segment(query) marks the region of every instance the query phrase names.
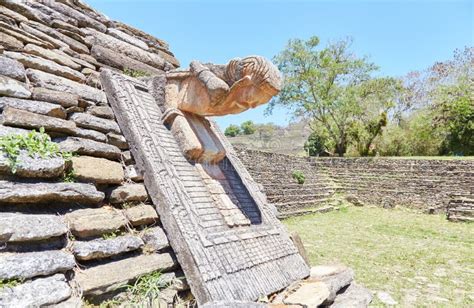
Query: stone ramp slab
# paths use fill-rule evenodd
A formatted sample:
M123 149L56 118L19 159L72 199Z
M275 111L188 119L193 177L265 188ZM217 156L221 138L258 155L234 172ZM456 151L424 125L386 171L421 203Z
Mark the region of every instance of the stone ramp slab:
M160 216L161 221L188 281L192 292L199 304L216 301L255 301L261 296L281 290L293 282L309 275L309 269L291 241L288 234L275 215L274 207L266 203L265 198L222 134L215 127L211 128L225 148L227 155L219 165L230 185L241 194L250 209L241 209L244 213L254 215L251 225L241 225L230 228L212 201L211 192L207 190L197 167L186 160L172 134L163 124L159 100L163 98L165 77L161 76L153 81L157 86L152 93L158 93L155 99L145 83L105 69L101 75L101 80L120 127L130 145L130 149L136 161L138 170L144 173L145 186Z

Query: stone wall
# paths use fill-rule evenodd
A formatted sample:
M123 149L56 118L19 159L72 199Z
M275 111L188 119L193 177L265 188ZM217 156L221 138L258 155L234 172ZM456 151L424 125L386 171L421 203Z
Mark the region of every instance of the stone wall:
M324 208L335 191L356 196L359 201L366 204L388 207L400 206L419 209L430 212L445 211L452 198L458 198L462 197L467 200L472 200L474 193L474 160L442 160L420 159L366 158L306 158L241 149L239 149L240 157L256 181L263 185L270 202L274 203L282 214L293 214L310 209ZM307 179L303 185L298 184L291 176L293 170L302 170Z
M0 159L0 240L2 244L0 254L0 282L20 284L14 288L0 288L0 306L29 306L50 305L65 301L72 305L79 302L81 295L87 298L103 296L147 273L161 271L165 280L174 282L162 295L171 299L178 291L186 290L186 285L174 279L182 276L157 214L151 204L141 176L134 168L134 161L101 86L98 76L103 67L140 75L157 74L180 66L165 42L119 22L110 20L78 0L42 1L33 0L21 1L0 0L0 104L1 116L0 135L23 134L43 128L62 149L76 154L69 163L60 157L50 158L31 157L25 153L20 156L17 173L13 174L4 153ZM64 181L65 175L74 176L75 182Z

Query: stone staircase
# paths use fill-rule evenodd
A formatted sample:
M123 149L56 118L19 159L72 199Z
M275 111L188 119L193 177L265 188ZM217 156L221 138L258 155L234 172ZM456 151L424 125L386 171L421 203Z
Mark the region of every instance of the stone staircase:
M269 202L276 206L282 218L292 216L306 214L312 212L327 211L333 208L327 204L332 198L336 190L336 188L330 179L322 169L313 167L307 158L293 157L288 155L263 152L248 150L241 148L237 148L237 152L240 158L245 165L255 181L262 185ZM302 171L305 177L305 182L300 184L292 177L292 173L297 170Z
M165 42L119 22L113 21L79 1L22 1L0 0L0 109L1 113L0 136L16 134L23 135L43 127L46 132L61 149L76 154L69 162L60 157L43 158L20 152L16 173L12 173L6 153L0 153L0 307L49 306L78 307L84 299L92 302L109 298L141 276L160 271L167 287L165 305L171 304L177 295L189 292L165 233L145 188L142 175L137 173L131 154L100 84L99 73L102 68L135 71L148 74L159 74L179 65Z
M455 204L461 204L460 201L450 201L452 195L459 195L464 196L466 200L472 199L474 183L474 160L393 159L389 158L307 158L271 153L239 148L238 153L255 180L263 186L269 202L276 206L282 217L298 215L318 211L326 211L330 209L328 202L333 200L335 192L354 196L363 204L381 206L389 208L400 206L418 209L431 213L447 211L448 205L452 203L452 210L454 214ZM301 170L306 177L305 184L297 184L291 175L294 170ZM459 211L463 210L464 215L470 211L459 206ZM452 214L451 217L462 217L458 215Z

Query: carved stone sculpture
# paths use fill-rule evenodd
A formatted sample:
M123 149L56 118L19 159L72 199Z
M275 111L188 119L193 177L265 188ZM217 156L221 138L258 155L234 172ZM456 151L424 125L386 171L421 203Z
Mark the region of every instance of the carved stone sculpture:
M189 71L176 71L167 73L166 94L166 101L162 107L164 114L164 122L169 125L185 156L192 161L207 162L217 162L223 159L225 154L221 144L209 131L209 125L203 116L214 116L240 113L248 109L266 103L281 90L281 78L278 69L268 60L259 56L250 56L242 59L238 58L231 60L227 65L202 64L196 60L191 63Z
M268 101L280 88L280 78L277 69L268 61L260 57L250 57L230 61L226 66L192 63L189 72L176 71L153 77L148 83L106 70L101 73L102 82L121 129L129 143L140 173L144 174L144 182L158 212L173 249L199 304L212 301L235 300L256 300L261 296L281 290L293 282L309 275L309 269L277 217L274 207L266 202L265 197L235 154L232 147L213 122L204 116L239 112Z

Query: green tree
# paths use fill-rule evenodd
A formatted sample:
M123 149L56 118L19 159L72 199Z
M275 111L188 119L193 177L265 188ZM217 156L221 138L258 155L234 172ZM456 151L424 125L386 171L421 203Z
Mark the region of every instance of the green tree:
M326 149L326 138L321 135L320 133L316 132L312 132L305 143L304 146L305 151L307 152L309 156L317 156Z
M236 125L232 124L225 129L224 135L230 137L234 137L240 135L241 131L240 127Z
M250 135L255 133L256 129L256 127L253 121L249 120L244 122L241 124L241 129L243 134L246 135Z
M386 112L393 99L386 93L392 93L397 83L395 79L389 78L372 79L370 75L378 69L376 65L370 62L364 57L357 57L350 50L351 40L347 39L333 43L322 49L318 49L319 41L318 37L312 37L306 41L298 39L290 40L286 48L274 59L284 76L285 84L278 98L270 102L267 112L271 112L277 104L289 108L296 117L311 118L310 126L313 131L324 130L334 145L336 153L340 156L344 156L351 141L350 133L355 121L359 121L370 114L377 118L380 116L381 111ZM370 108L377 111L369 113L365 112Z

